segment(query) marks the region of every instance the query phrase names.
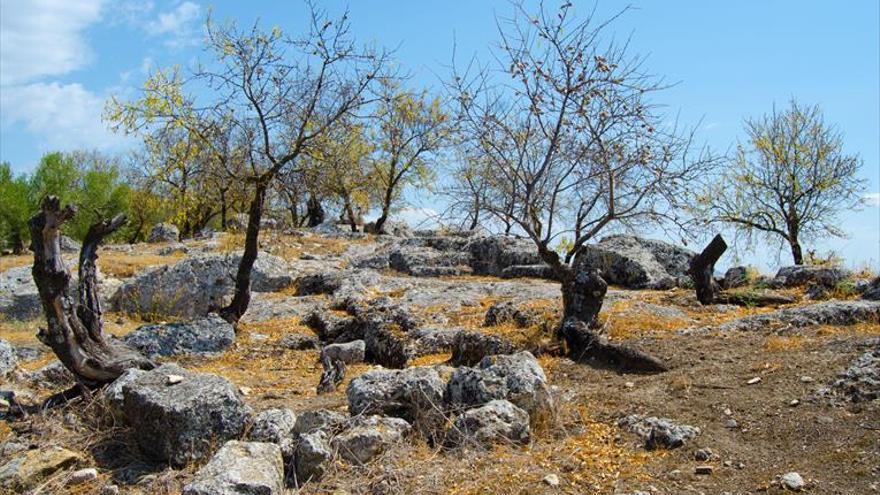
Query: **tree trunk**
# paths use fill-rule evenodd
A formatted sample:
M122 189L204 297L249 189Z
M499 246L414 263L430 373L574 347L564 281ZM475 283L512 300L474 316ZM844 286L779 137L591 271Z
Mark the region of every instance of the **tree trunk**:
M247 310L250 302L251 276L252 269L258 255L259 247L259 234L261 225L262 212L269 183L269 180L261 180L256 185L254 195L250 205L244 249L237 271L233 298L229 305L221 309L219 313L222 318L231 323L236 324Z
M598 270L594 268L582 268L576 273L569 273L562 280L563 320L573 318L583 322L590 327L596 326L597 318L602 306L607 289L607 283L602 279Z
M689 274L695 286L697 297L701 304L706 305L713 304L719 291L719 289L714 279L714 265L726 250L728 246L720 234L717 234L712 240L704 249L701 253L697 255L691 260L689 268Z
M312 195L307 202L307 214L308 220L307 227L316 227L325 221L325 212L319 200Z
M351 232L357 232L357 219L354 213L349 195L345 193L344 198L344 209L346 214L348 218L348 222L350 226Z
M23 253L25 246L22 237L19 232L13 232L11 240L11 246L13 254L17 255Z
M221 189L220 193L221 203L221 208L220 212L221 216L221 230L225 232L227 227L227 208L228 210L226 195L226 189Z
M802 249L799 242L796 238L789 241L790 246L793 259L795 265L803 265L804 263Z
M37 336L40 341L50 347L66 368L72 372L81 388L93 389L112 381L130 368L151 369L156 365L117 339L105 339L102 329L102 312L99 301L96 263L98 246L106 236L118 229L126 221L123 215L92 225L85 237L79 259L79 299L74 301L70 285L71 277L61 257L59 228L74 215L76 210L70 204L62 210L57 197L49 196L43 200L41 212L29 220L34 258L32 274L37 287L47 322L47 328L40 330Z

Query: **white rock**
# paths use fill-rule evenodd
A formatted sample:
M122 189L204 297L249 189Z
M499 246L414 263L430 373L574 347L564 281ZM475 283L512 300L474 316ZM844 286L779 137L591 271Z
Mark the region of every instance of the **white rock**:
M86 469L81 469L74 472L69 479L68 483L71 485L76 485L84 483L92 480L97 478L98 474L96 468L84 468Z
M180 375L170 374L172 375L167 375L167 383L168 385L172 385L180 383L183 381L184 377Z
M747 384L752 385L752 384L756 384L762 381L763 380L759 377L755 377L747 381Z
M543 482L552 487L555 487L559 486L560 482L559 477L555 474L549 474L543 478Z
M800 491L805 487L805 483L803 479L799 473L795 472L789 472L781 477L780 484L785 488L794 491Z

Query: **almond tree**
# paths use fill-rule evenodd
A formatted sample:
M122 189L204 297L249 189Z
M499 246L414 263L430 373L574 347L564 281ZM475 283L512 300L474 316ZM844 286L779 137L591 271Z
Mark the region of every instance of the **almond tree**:
M844 153L842 133L833 126L826 124L819 106L803 106L793 100L788 109L746 121L745 126L748 142L738 147L736 156L723 173L701 197L700 205L709 220L730 224L745 235L750 244L757 234L769 241L779 240L788 245L795 265L805 263L801 241L818 239L825 236L844 237L836 214L842 210L857 207L865 185L857 176L863 160L857 155Z
M317 139L328 132L342 119L353 114L369 102L366 95L388 59L388 53L369 47L357 47L350 34L347 12L337 19L332 19L310 3L309 30L301 37L288 37L277 27L266 33L257 25L243 30L233 23L218 25L208 19L206 48L213 58L207 64L198 66L187 80L173 79L167 84L147 84L142 104L123 107L119 114L132 121L181 126L198 133L198 122L206 119L229 118L236 135L236 141L247 157L241 179L251 190L243 254L237 271L233 300L219 312L228 321L237 322L246 311L250 300L251 272L257 257L260 222L270 187L279 175L295 167ZM177 90L187 85L207 90L207 95L199 99Z
M493 53L496 64L489 67L473 62L464 70L456 69L448 85L458 105L458 126L468 138L466 148L474 158L488 162L489 188L486 212L510 223L533 241L543 261L549 265L562 286L564 323L559 330L573 355L593 357L646 370L663 368L658 362L629 349L605 343L592 331L607 285L597 272L577 264L587 242L610 227L668 223L687 225L678 212L684 191L715 162L702 152L691 158L691 136L669 125L648 96L664 88L662 82L644 72L641 59L627 54L627 44L602 39L611 21L598 22L590 16L577 20L569 2L554 10L541 5L534 15L517 2L514 17L497 21L501 46ZM569 241L561 254L554 248L565 235Z

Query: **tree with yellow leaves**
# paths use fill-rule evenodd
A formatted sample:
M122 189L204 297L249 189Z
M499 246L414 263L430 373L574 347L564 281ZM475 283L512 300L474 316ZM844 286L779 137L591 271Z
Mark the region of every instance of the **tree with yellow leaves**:
M787 110L773 112L760 118L747 120L744 127L749 141L738 146L736 155L720 179L700 196L700 205L708 219L733 225L751 243L756 233L768 240L779 239L789 246L795 265L804 264L804 257L801 242L825 236L844 237L837 218L839 211L859 206L864 183L856 176L863 162L858 155L844 153L842 133L833 126L826 124L819 106L805 106L793 100Z

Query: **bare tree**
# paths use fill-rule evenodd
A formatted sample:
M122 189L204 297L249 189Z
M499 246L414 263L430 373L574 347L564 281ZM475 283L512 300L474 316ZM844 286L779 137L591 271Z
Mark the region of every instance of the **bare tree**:
M627 55L627 44L602 40L610 22L597 23L590 15L580 21L573 16L570 2L551 10L542 4L535 14L528 13L520 2L514 4L515 16L497 21L501 45L495 52L495 72L473 61L464 71L456 69L449 86L458 104L458 125L470 138L468 149L490 165L488 212L511 223L533 240L542 259L550 266L562 285L564 321L560 332L575 355L589 354L612 361L640 361L639 355L603 348L588 327L594 325L607 286L598 273L578 265L578 257L587 242L609 226L668 222L685 225L678 213L684 190L714 162L703 150L691 158L691 134L680 134L647 98L665 86L644 72L641 59ZM571 236L561 255L553 246L564 236ZM658 364L644 361L649 368Z
M857 207L865 184L856 176L863 162L858 155L844 153L842 134L833 126L826 124L819 106L803 106L792 100L788 109L771 113L760 118L747 120L745 126L749 143L739 146L736 157L722 176L700 196L700 205L709 220L731 224L751 242L756 233L768 240L779 239L789 246L795 265L804 264L801 242L826 236L845 237L837 218L838 211Z
M57 197L49 196L43 200L40 212L29 220L34 258L32 274L37 287L48 327L39 330L38 339L51 348L60 361L76 378L78 385L72 389L49 399L48 406L113 381L129 368L153 369L154 364L136 351L118 340L105 338L103 331L102 312L99 300L97 277L97 248L104 238L118 229L125 221L123 214L92 225L84 238L79 258L79 277L78 298L74 298L70 275L61 256L60 233L61 226L75 216L76 210L71 204L63 209Z

